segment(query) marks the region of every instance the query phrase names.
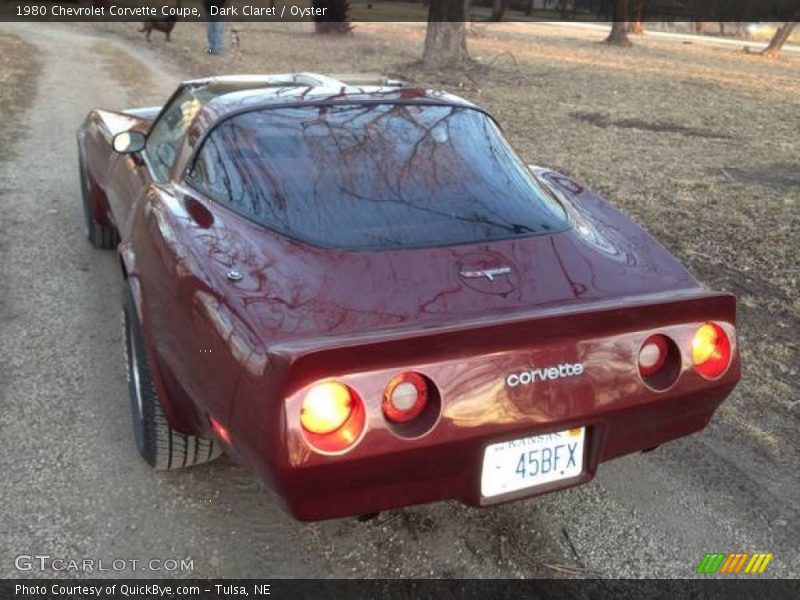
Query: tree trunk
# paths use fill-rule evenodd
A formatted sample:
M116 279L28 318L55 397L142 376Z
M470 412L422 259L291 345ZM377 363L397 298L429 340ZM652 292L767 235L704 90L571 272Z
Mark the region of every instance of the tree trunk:
M493 7L492 14L488 20L498 22L503 20L505 13L507 9L508 0L493 0Z
M765 58L775 59L778 57L783 46L791 34L794 28L798 24L795 22L785 22L777 30L769 44L761 53Z
M637 35L643 35L644 31L642 23L644 4L644 0L634 0L633 11L633 18L629 25L629 33Z
M349 22L349 0L312 0L311 4L313 8L322 8L326 9L324 15L312 17L315 23L315 32L323 34L335 33L344 34L351 32L352 26Z
M422 61L427 66L457 66L468 59L468 54L466 42L465 11L465 0L431 0L428 13L428 20Z
M628 47L632 46L627 33L628 9L628 0L612 0L612 26L610 34L605 41L610 44L622 47Z
M526 6L524 12L525 15L531 15L533 12L534 4L534 0L527 0Z

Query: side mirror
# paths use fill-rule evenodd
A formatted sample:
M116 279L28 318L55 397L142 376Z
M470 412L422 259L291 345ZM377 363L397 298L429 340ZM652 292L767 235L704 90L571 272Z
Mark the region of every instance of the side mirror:
M146 137L143 133L133 130L117 133L112 140L112 147L117 153L128 154L138 152L144 149L146 141Z

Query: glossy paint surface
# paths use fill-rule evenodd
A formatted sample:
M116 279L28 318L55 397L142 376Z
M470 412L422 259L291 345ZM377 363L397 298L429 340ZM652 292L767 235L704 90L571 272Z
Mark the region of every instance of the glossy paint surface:
M180 430L210 435L209 415L227 429L231 438L229 451L264 480L298 519L316 520L451 498L478 506L526 497L590 480L600 462L701 430L739 379L739 358L735 332L735 300L731 295L708 293L649 235L604 200L562 175L534 168L538 184L560 202L570 217L570 229L557 233L446 247L357 251L324 249L283 237L221 206L185 184L176 165L171 182L153 183L145 156L113 154L108 144L112 134L129 127L148 129L152 111L136 115L93 111L78 136L92 190L96 219L115 224L121 233L120 255L137 302L148 353L170 424ZM487 500L479 497L482 448L495 442L579 426L588 427L584 474L577 479ZM348 450L331 454L315 447L302 432L299 416L303 396L312 384L329 379L345 382L363 398L365 428ZM441 402L429 428L413 435L399 433L385 419L381 407L385 386L403 371L419 372L435 384ZM711 319L732 338L733 363L721 377L710 382L692 370L690 341L697 326ZM642 342L655 332L671 337L681 352L678 379L664 391L651 390L639 377L636 358ZM187 162L193 146L214 121L235 109L264 101L248 91L208 105L195 119L178 161ZM582 363L582 375L508 387L507 375L566 363ZM414 90L415 97L443 103L448 99ZM494 278L465 274L500 269Z

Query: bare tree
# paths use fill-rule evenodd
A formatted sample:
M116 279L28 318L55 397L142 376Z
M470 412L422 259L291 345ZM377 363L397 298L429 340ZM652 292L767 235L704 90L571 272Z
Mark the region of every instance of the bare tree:
M311 4L313 8L325 9L323 15L313 17L315 24L315 32L323 34L335 33L344 34L352 31L352 26L349 22L349 0L312 0Z
M774 59L778 57L783 46L791 34L798 22L785 22L779 27L768 45L760 54L767 58Z
M629 25L629 33L637 35L644 35L644 29L642 24L642 20L644 11L644 6L645 0L633 0L633 10L632 19Z
M612 0L611 6L612 10L612 27L608 37L604 40L610 44L622 47L629 47L633 44L629 41L627 29L628 13L628 0Z
M422 62L427 66L453 66L461 64L468 59L465 22L466 12L466 5L465 0L431 0L429 6L427 27Z
M498 22L503 20L508 4L508 0L493 0L493 4L492 13L489 20Z
M533 12L534 4L534 0L526 0L526 5L524 10L524 14L527 15L531 15Z

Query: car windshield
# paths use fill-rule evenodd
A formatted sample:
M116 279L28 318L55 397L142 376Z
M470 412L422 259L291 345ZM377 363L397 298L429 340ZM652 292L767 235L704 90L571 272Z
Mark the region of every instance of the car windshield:
M477 110L465 107L410 104L364 104L360 105L330 105L264 109L240 114L222 122L204 143L190 177L201 190L240 213L286 235L320 246L343 248L413 247L473 243L559 231L568 225L563 207L543 192L489 117Z

